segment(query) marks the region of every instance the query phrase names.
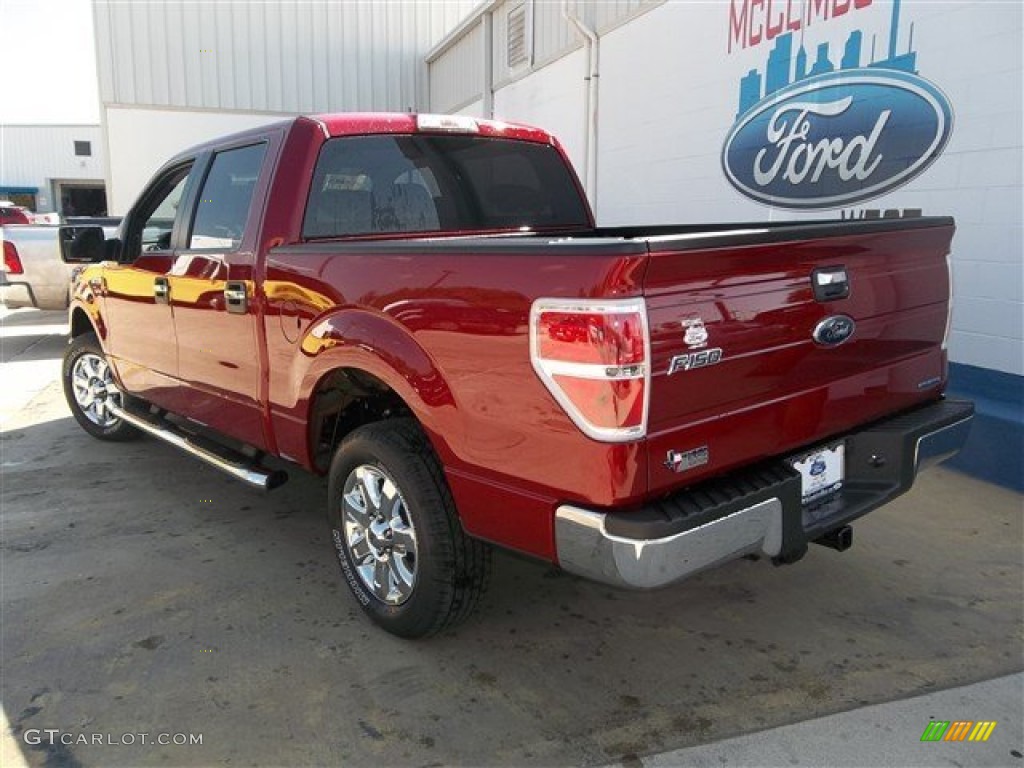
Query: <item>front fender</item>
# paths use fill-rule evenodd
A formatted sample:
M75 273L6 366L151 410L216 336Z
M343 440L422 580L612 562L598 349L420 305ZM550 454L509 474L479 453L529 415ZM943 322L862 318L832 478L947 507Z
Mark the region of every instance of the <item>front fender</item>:
M99 267L87 267L73 280L71 296L68 308L69 333L74 337L94 330L105 352L108 329L105 323L101 306L102 273Z

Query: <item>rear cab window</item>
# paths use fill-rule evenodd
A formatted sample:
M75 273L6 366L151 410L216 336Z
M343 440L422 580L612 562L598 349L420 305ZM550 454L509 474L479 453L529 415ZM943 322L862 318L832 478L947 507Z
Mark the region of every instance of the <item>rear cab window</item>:
M418 135L343 136L329 140L322 149L315 170L304 220L303 235L306 239L368 235L564 229L588 228L589 218L573 178L560 153L550 145L498 137Z

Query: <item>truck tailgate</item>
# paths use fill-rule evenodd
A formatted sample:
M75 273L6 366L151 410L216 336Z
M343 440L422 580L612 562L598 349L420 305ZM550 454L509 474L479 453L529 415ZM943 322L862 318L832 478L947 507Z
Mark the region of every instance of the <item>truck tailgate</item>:
M946 258L954 228L950 219L920 219L866 226L834 227L834 236L812 237L813 225L796 225L791 240L782 229L721 234L721 244L694 236L649 237L650 260L644 285L651 331L652 375L648 441L651 492L667 491L760 459L791 453L883 416L938 397L946 378L944 339L948 317L949 278ZM835 277L828 289L842 294L841 274L845 271L849 296L831 299L815 291L816 270ZM840 342L848 327L852 319L853 333Z

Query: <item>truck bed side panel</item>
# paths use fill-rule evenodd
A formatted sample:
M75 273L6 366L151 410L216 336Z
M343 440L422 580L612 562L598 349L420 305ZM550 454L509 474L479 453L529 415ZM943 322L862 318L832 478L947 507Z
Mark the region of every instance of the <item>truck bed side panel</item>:
M465 528L472 534L548 558L554 557L552 522L553 507L562 498L609 505L619 499L642 497L648 483L643 443L611 445L590 440L580 433L534 373L530 360L527 325L532 302L540 296L624 296L640 294L646 244L624 242L553 245L546 237L530 242L504 243L492 240L452 242L315 243L271 250L267 263L265 327L270 361L270 398L273 423L281 452L310 464L307 424L311 394L323 373L351 365L372 371L397 391L408 391L408 404L429 433L447 473ZM401 379L408 352L387 349L387 334L368 330L376 322L386 322L423 350L452 394L452 403L431 403L422 382ZM331 318L358 312L367 333L334 346L314 342L332 322Z

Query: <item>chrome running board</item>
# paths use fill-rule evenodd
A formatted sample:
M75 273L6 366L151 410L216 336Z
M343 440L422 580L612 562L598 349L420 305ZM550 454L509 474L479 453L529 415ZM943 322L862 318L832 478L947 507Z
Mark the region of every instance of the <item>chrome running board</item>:
M268 469L261 466L255 461L226 447L219 446L211 441L203 441L206 445L199 444L198 438L179 430L164 420L157 422L147 417L132 412L108 400L107 406L111 413L137 428L182 450L254 488L264 491L269 491L285 483L289 477L285 471Z

